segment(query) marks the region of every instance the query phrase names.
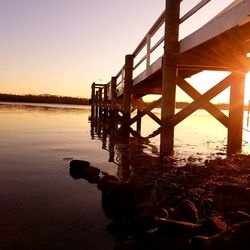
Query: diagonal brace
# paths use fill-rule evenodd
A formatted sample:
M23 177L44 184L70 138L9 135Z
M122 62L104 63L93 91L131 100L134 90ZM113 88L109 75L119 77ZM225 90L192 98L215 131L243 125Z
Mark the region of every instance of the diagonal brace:
M208 112L226 127L230 126L229 125L229 118L218 108L213 104L209 102L203 105L203 108ZM186 81L185 81L183 77L179 76L178 77L177 85L187 94L192 98L194 99L194 100L198 98L202 95Z
M203 106L213 98L223 91L224 90L231 85L231 82L237 81L237 76L233 74L231 74L219 83L213 87L205 93L192 102L192 103L183 109L173 116L170 120L171 123L175 126L201 107Z
M158 123L162 121L161 120L151 112L150 111L155 108L159 106L161 103L161 98L157 99L159 100L152 102L154 103L149 104L149 106L143 110L138 114L131 119L130 120L130 125L131 125L135 122L140 118L147 114Z

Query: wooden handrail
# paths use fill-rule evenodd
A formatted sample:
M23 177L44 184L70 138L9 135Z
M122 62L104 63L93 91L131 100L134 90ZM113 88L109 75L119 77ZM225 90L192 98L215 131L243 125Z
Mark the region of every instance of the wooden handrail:
M182 23L192 16L203 7L211 1L212 0L203 0L195 6L189 11L181 18L180 19L180 23Z
M156 21L152 26L144 37L134 51L132 55L136 58L142 50L146 47L146 55L142 56L142 58L135 64L133 68L134 70L137 69L146 59L146 69L147 71L151 64L152 63L150 59L151 55L164 41L164 34L151 48L151 41L152 37L156 34L164 23L165 21L165 15L166 11L163 11L162 13ZM211 0L202 0L180 18L180 24L186 21L187 20L196 13L202 8L208 4ZM116 86L118 87L118 86L122 85L123 81L123 77L124 65L117 74L116 78L122 77L121 81L117 82ZM184 3L184 0L179 1Z

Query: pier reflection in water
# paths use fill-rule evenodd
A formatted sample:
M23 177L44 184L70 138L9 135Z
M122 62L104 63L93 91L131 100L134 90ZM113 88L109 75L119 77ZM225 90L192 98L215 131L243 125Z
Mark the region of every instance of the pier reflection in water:
M117 129L118 125L112 121L104 122L104 120L95 118L93 119L89 118L91 127L90 131L91 139L97 139L102 141L102 149L106 150L109 152L107 161L115 163L117 166L117 176L122 180L126 181L129 179L130 175L134 175L140 172L140 174L148 167L146 166L151 166L151 170L152 169L161 163L161 166L169 163L176 164L175 159L165 159L164 164L160 160L158 156L159 154L158 148L153 144L151 144L149 140L139 136L139 134L137 137L133 136L128 137L122 135L121 131ZM148 153L150 147L151 154Z

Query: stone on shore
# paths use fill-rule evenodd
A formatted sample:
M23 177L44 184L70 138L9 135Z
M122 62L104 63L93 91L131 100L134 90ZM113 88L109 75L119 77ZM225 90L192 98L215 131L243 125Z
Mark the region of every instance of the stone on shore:
M197 210L195 206L191 201L187 200L183 200L178 204L177 205L173 214L172 217L175 220L184 221L193 223L197 223L198 219L198 217Z
M238 224L233 225L231 228L216 235L208 239L204 244L202 249L207 250L248 250L250 245L250 222L248 221L246 222L242 222Z

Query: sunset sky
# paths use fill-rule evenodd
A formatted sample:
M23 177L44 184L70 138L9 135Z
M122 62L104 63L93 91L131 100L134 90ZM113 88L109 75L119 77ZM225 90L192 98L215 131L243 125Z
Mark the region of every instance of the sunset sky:
M107 83L111 77L117 73L123 65L125 55L132 53L149 29L165 8L165 0L109 0L105 1L100 0L0 0L0 30L1 34L0 45L0 92L18 94L53 94L86 97L90 97L90 87L92 82ZM217 11L232 2L232 0L222 0L211 6L211 12L198 16L195 25L200 25L206 22L205 18L212 15ZM191 0L183 0L182 13L199 1ZM182 27L181 36L191 32L188 24Z

